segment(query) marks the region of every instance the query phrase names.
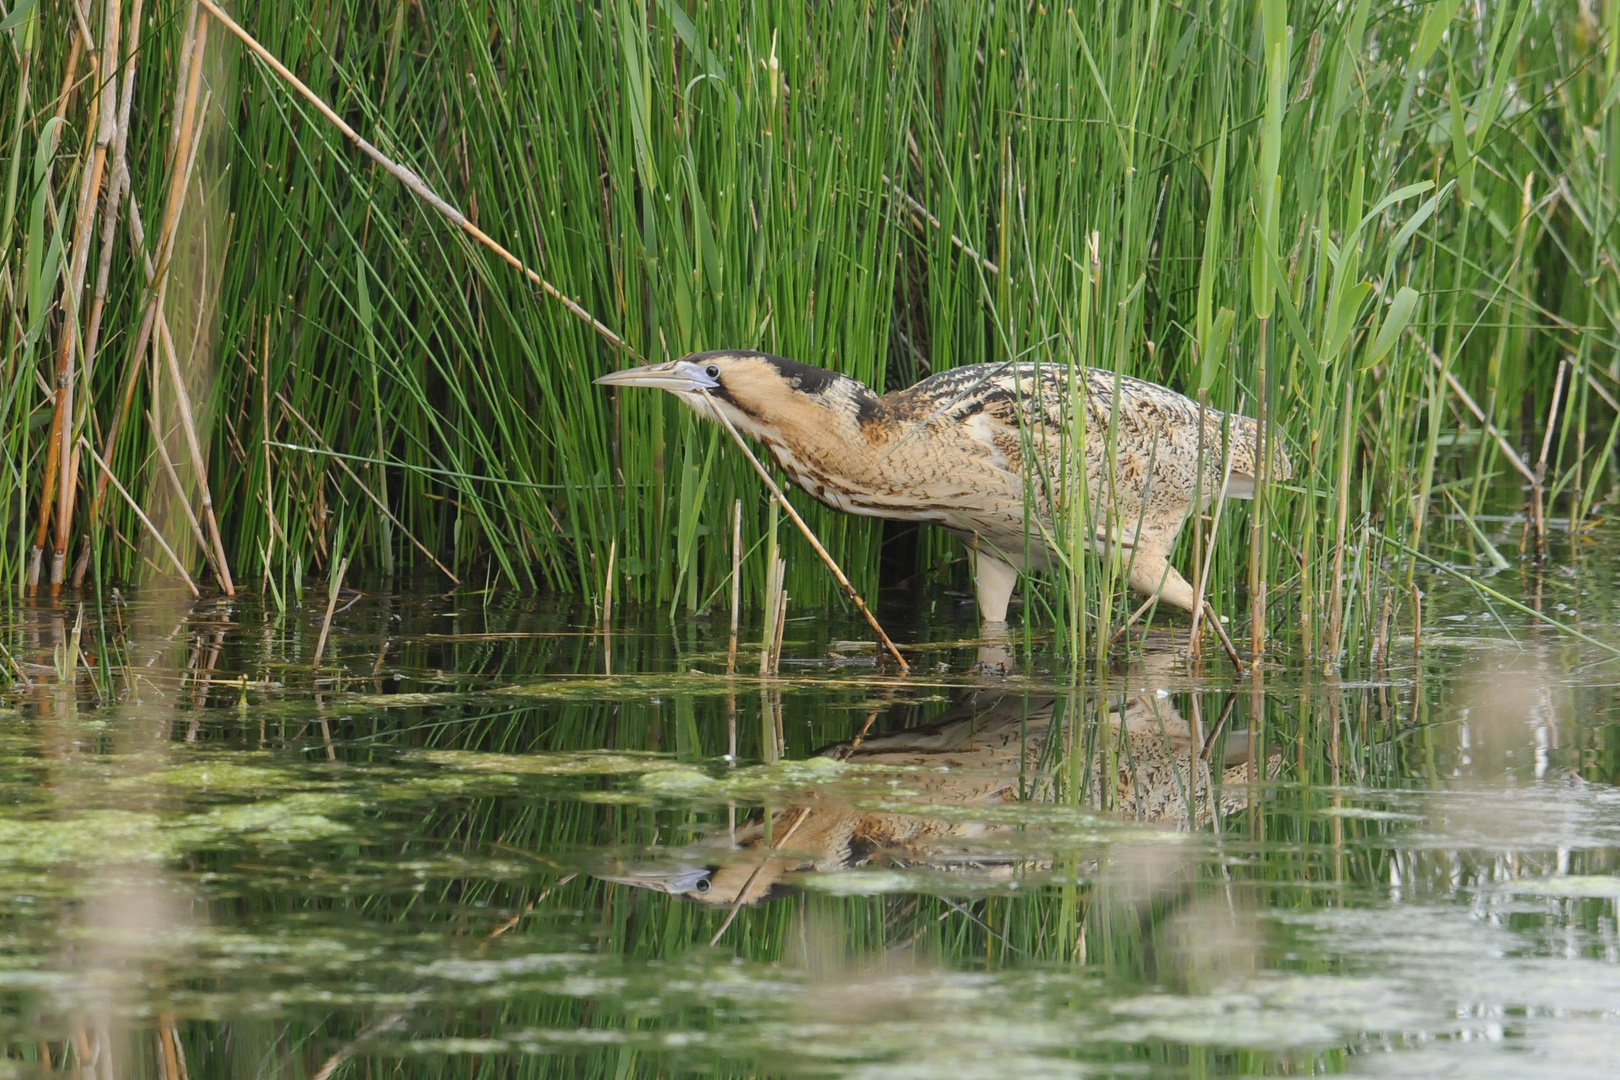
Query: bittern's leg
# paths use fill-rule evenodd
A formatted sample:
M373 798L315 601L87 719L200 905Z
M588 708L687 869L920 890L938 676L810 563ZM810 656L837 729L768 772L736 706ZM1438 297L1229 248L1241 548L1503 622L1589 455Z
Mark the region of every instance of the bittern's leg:
M983 626L974 670L980 674L1005 676L1013 670L1013 656L1011 636L1004 622Z
M982 621L986 623L1005 623L1006 612L1017 578L1016 570L1004 561L979 549L970 548L970 557L973 561L976 595Z
M1190 614L1195 610L1195 595L1191 586L1168 561L1164 554L1138 545L1131 554L1129 581L1130 586L1137 591Z
M1147 595L1148 599L1137 608L1119 628L1110 640L1110 648L1141 618L1154 603L1162 602L1191 612L1193 605L1192 590L1163 555L1139 545L1127 554L1129 569L1129 585L1136 591Z

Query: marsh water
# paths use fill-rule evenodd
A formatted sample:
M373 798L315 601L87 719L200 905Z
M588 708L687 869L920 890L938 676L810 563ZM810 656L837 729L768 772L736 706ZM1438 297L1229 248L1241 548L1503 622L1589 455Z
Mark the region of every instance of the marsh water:
M1614 534L1569 541L1543 570L1496 573L1487 584L1596 639L1572 637L1445 574L1418 573L1426 601L1419 637L1403 622L1380 663L1361 656L1331 679L1279 641L1272 668L1239 680L1216 652L1189 668L1183 623L1163 626L1076 673L1038 635L1009 644L1007 675L981 662L970 605L936 604L926 619L891 600L882 611L913 664L905 678L879 666L858 622L841 613L789 618L780 676L760 678L756 628L745 631L731 678L724 622L620 610L606 638L591 613L552 598L375 583L339 594L318 665L325 584L288 606L148 591L98 605L28 600L3 619L11 687L0 700L0 1074L126 1077L482 1076L1153 1077L1302 1074L1612 1077L1620 1070L1620 658Z

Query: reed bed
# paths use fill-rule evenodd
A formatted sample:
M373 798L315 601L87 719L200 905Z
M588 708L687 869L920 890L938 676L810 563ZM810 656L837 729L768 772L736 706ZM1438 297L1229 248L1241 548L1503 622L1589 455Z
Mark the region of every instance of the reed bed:
M346 123L553 287L540 289L417 198L191 0L12 0L4 17L0 309L8 313L0 372L0 569L9 595L182 574L207 589L258 589L285 605L339 573L422 573L576 594L721 615L733 575L733 506L741 499L742 598L789 594L798 613L838 602L838 589L797 535L781 532L760 484L720 430L653 394L615 399L589 382L612 367L715 347L761 347L893 389L957 364L1030 357L1139 375L1265 419L1295 465L1292 482L1263 481L1253 508L1189 527L1179 566L1209 566L1202 587L1262 651L1276 633L1326 665L1376 657L1391 629L1420 618L1422 553L1457 567L1529 564L1608 505L1620 414L1620 236L1619 3L1140 3L1125 5L887 4L523 3L230 5L232 17ZM1051 626L1077 655L1109 640L1130 610L1116 576L1067 529L1068 567L1028 591L1025 627ZM873 593L885 529L794 497L859 592ZM955 541L925 537L918 562L964 576ZM1483 519L1522 514L1510 540Z

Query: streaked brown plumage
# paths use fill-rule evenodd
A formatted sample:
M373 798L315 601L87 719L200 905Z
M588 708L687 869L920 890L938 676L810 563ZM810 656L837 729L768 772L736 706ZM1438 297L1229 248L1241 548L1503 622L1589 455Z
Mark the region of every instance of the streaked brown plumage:
M829 746L819 756L886 771L840 790L808 790L772 815L771 828L756 820L687 848L603 868L596 876L713 905L757 902L781 895L802 874L835 872L865 866L905 867L959 875L980 885L1052 869L1051 850L1040 841L1055 824L1032 807L1028 816L1002 809L1014 804L1052 804L1068 774L1066 722L1054 723L1054 697L1010 692L969 695L931 725ZM1105 789L1111 810L1126 819L1182 832L1247 806L1248 740L1235 731L1224 742L1229 753L1212 768L1170 698L1151 687L1110 700L1104 742L1113 752L1087 754L1089 808L1099 808ZM1264 762L1262 776L1275 776L1280 761L1274 752ZM890 785L896 773L905 779L900 794Z
M1086 400L1085 416L1072 424L1070 368L1059 364L1016 363L968 366L939 373L907 389L880 396L853 378L760 352L719 351L602 376L599 384L664 388L704 416L719 408L739 431L764 443L787 475L814 498L845 513L937 523L961 537L974 554L976 591L985 622L1003 622L1017 571L1047 568L1080 486L1072 480L1085 473L1083 528L1097 546L1119 543L1132 588L1191 613L1194 590L1168 562L1168 555L1197 497L1206 505L1223 489L1222 461L1231 460L1224 484L1226 498L1253 497L1258 430L1254 420L1205 408L1166 387L1096 369L1079 369L1073 389ZM1272 477L1291 477L1287 456L1274 442Z

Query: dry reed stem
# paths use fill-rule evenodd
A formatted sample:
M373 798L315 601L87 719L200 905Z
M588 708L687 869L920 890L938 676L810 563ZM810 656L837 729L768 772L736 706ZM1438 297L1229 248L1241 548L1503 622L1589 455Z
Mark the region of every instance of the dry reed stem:
M1215 542L1226 501L1225 486L1230 475L1235 447L1230 431L1230 420L1223 427L1223 442L1225 447L1221 476L1221 486L1215 497L1215 507L1208 533L1209 541L1205 546L1202 563L1197 569L1194 610L1192 614L1189 641L1189 651L1194 648L1193 643L1197 640L1202 615L1207 610L1213 611L1206 598L1205 591L1212 565ZM1241 411L1244 403L1240 399L1236 411Z
M793 824L784 833L781 839L772 845L770 850L748 877L720 926L709 941L710 948L715 946L734 920L740 909L746 900L749 891L772 857L784 847L811 813L811 808L804 807Z
M3 643L0 643L0 653L9 665L25 690L32 689L33 683L20 664Z
M193 534L193 538L201 551L208 551L207 542L202 532L201 525L190 505L185 492L184 487L165 444L155 409L148 411L149 424L154 442L154 450L163 472L169 481Z
M189 74L200 11L197 0L189 0L186 11L186 22L176 68L175 92L170 109L171 121L168 144L165 150L164 167L172 174L178 154L183 149L181 117L185 99L184 92L189 80Z
M41 492L36 529L29 555L25 584L30 592L39 585L41 561L50 526L59 475L60 433L56 426L57 416L53 413L52 430L46 445L46 458L41 476ZM56 99L53 119L65 119L71 89L76 79L78 66L87 38L74 33L61 91ZM55 162L55 148L62 125L52 125L47 168L43 183L52 220L60 224L51 193L54 189L51 178ZM47 388L47 394L54 397L56 388Z
M144 228L133 190L129 191L129 219L132 248L148 274L148 291L141 322L127 366L119 408L103 439L106 462L102 476L113 480L110 463L117 447L117 438L132 401L141 366L140 359L157 326L158 351L166 353L176 386L182 429L187 438L188 453L198 477L210 543L202 544L202 551L227 595L234 597L235 593L213 509L201 448L193 425L191 404L179 371L179 362L163 308L167 282L167 273L177 232L178 218L194 168L202 131L195 122L201 69L200 54L206 43L206 22L195 28L197 36L183 42L181 69L177 82L177 121L171 145L186 151L183 161L171 153L178 166L172 173L158 240L156 264L146 249ZM91 508L92 523L98 519L105 484L99 486ZM82 571L76 567L75 580L82 578Z
M504 934L512 929L539 904L544 902L555 890L568 884L578 876L578 871L571 871L561 876L554 884L543 889L540 894L520 911L510 917L486 935L485 943Z
M87 439L81 436L81 445L108 478L111 484L124 499L174 565L194 597L200 596L200 592L181 562L139 505L112 473L110 467L90 445Z
M154 327L157 336L153 358L160 349L166 351L178 365L173 338L158 290L157 267L146 247L144 224L134 192L129 191L129 220L132 254L142 262L147 277L148 301L143 307L143 316L127 361L118 409L103 439L102 452L109 464L113 461L119 434L132 404L141 369L141 360L148 345L153 343ZM99 482L90 510L91 528L99 519L100 507L105 494L105 476ZM200 142L200 129L194 133L187 159L187 186ZM75 572L75 585L81 581L88 555L87 551L80 559ZM213 566L215 552L205 543L200 546L205 559Z
M759 674L762 679L772 675L771 658L775 648L775 636L778 623L777 611L782 600L783 580L786 565L782 558L776 556L767 568L763 633L759 663Z
M419 175L389 158L350 126L290 70L211 0L195 0L226 29L237 37L279 77L286 82L364 153L421 199L474 239L522 274L584 322L606 341L633 357L641 359L634 349L580 305L528 267L512 253L484 232L463 213L434 192Z
M409 1009L403 1009L394 1012L362 1028L352 1041L346 1044L328 1058L315 1073L311 1074L311 1080L329 1080L355 1053L360 1042L367 1038L382 1034L399 1026L408 1014Z
M1422 630L1422 601L1423 593L1414 581L1410 589L1413 613L1413 649L1414 661L1421 657Z
M174 171L160 246L162 257L158 267L155 303L160 309L166 296L169 264L172 259L181 214L201 135L198 102L202 63L206 48L208 22L199 18L187 76L186 102L182 116L181 146L190 145L185 169ZM219 584L227 596L235 596L235 590L224 551L207 477L206 458L195 428L194 411L176 353L171 348L164 350L179 409L179 420L199 488L203 520L209 540Z
M1532 485L1532 523L1534 530L1536 553L1538 557L1544 553L1545 536L1544 483L1548 456L1558 411L1560 406L1566 380L1565 376L1570 363L1567 358L1561 360L1555 378L1543 439Z
M97 90L91 106L91 123L97 132L88 166L82 171L69 270L63 291L61 334L56 371L56 395L51 434L60 442L51 583L52 594L59 592L64 579L66 552L77 491L77 456L73 449L83 421L75 412L78 368L75 364L75 347L83 330L80 309L93 232L109 148L114 135L117 87L116 83L120 20L119 0L108 0L105 15L103 49L91 59ZM111 56L113 70L107 71L106 58ZM81 30L89 42L88 27L81 25Z
M183 1051L178 1040L174 1013L159 1013L158 1022L158 1031L161 1053L159 1060L162 1070L163 1080L184 1080L186 1074L182 1065Z
M611 543L606 569L601 619L604 651L604 674L612 675L612 631L611 627L613 580L616 558L616 538Z
M881 178L883 182L889 184L893 193L902 200L913 213L923 218L937 230L943 230L943 224L926 206L911 196L887 175L883 174ZM953 233L949 237L950 242L965 254L976 261L989 273L999 275L999 265L980 254L973 248Z
M1414 327L1407 326L1406 335L1424 351L1435 370L1444 373L1446 383L1449 388L1484 427L1506 459L1533 486L1539 482L1534 473L1503 436L1499 430L1486 416L1481 408L1446 366L1430 344L1419 335Z
M87 380L98 352L101 325L106 303L120 206L129 182L127 162L127 143L136 64L139 54L141 19L144 0L134 0L130 16L130 30L119 70L123 78L123 88L117 100L118 113L115 121L107 193L103 201L105 208L101 232L102 248L89 324L85 337L85 367ZM76 571L75 586L83 579Z
M313 670L318 673L326 644L328 640L331 623L335 613L337 601L349 562L347 558L340 558L337 563L333 577L329 585L329 596L328 603L319 634L312 664Z
M81 5L81 0L71 0L70 9L75 19L80 34L93 52L94 42L86 14Z
M70 1042L75 1056L75 1071L80 1078L93 1077L94 1057L90 1045L89 1035L83 1023L76 1023Z
M776 608L776 618L770 655L770 675L775 676L779 674L780 663L785 632L786 613L789 597L784 590L779 593ZM785 562L778 574L779 579L785 578Z
M909 673L909 666L847 577L801 516L787 500L780 488L758 460L724 412L717 407L707 393L702 391L714 415L728 431L736 444L779 504L805 537L833 575L847 596L869 623L879 640L896 662L902 674Z
M740 583L742 503L737 498L734 502L731 561L731 591L730 630L726 674L731 676L735 671L739 632L741 588Z
M364 484L342 458L331 451L315 427L294 408L282 393L277 390L276 397L282 408L306 430L324 452L354 481L361 492L376 503L377 498L368 485ZM379 508L401 531L431 562L455 584L461 584L460 579L438 560L428 548L410 532L402 522L384 505L378 503Z
M154 325L158 325L162 334L167 335L167 320L161 311L150 304L150 296L155 287L156 267L146 247L144 224L134 192L129 190L129 233L132 253L143 265L146 273L149 298L143 305L142 319L126 357L124 374L117 407L112 422L102 435L102 455L110 464L115 457L119 434L132 404L142 365L142 359L152 339ZM89 528L93 529L99 520L106 492L107 474L99 474L97 487L91 503ZM75 569L75 584L81 583L88 559L87 549Z

